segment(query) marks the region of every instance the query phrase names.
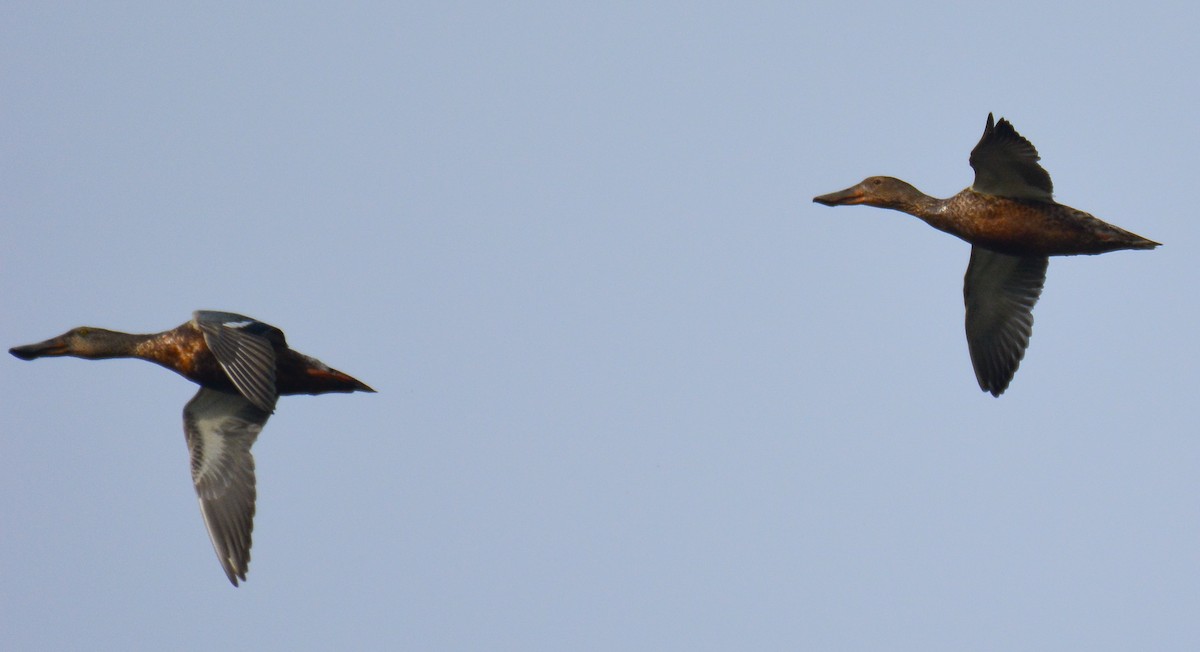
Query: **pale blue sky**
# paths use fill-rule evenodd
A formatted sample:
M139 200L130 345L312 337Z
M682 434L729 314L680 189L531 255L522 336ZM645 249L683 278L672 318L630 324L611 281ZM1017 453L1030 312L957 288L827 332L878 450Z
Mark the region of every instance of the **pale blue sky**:
M256 446L260 499L248 582L232 589L211 552L190 483L179 412L196 387L146 362L0 359L4 430L0 443L0 646L6 649L831 650L1196 650L1200 642L1200 453L1194 409L1200 352L1197 301L1195 7L1187 2L1134 5L890 3L813 8L801 4L445 3L326 5L9 3L0 19L0 212L0 344L26 344L83 324L144 333L178 326L197 308L242 312L283 328L293 346L378 388L378 395L285 397ZM810 198L885 173L944 197L970 184L967 157L991 110L1038 146L1061 201L1166 245L1158 250L1052 260L1029 352L1010 389L1000 400L978 391L965 347L961 287L969 246L898 212L813 205Z

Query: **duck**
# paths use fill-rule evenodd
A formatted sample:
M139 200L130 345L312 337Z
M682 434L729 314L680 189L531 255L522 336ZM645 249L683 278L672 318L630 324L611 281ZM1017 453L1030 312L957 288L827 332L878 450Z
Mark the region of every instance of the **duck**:
M1008 387L1028 347L1033 325L1032 311L1042 292L1050 256L1092 255L1121 250L1145 250L1161 246L1157 243L1098 219L1089 213L1055 202L1052 183L1033 144L1019 134L1006 118L996 122L990 112L981 138L971 152L969 162L975 173L973 184L952 197L942 199L928 196L907 182L888 176L871 176L851 188L815 197L813 201L827 206L864 205L901 211L919 218L932 227L962 239L972 246L964 281L965 325L969 353L980 389L998 398Z
M313 358L289 348L281 329L236 313L196 310L191 320L171 330L149 334L133 334L91 327L77 327L47 341L10 348L11 355L23 360L67 356L85 359L136 358L152 362L175 372L201 387L183 409L183 427L189 452L191 473L203 520L222 569L233 586L246 579L250 557L256 496L255 464L251 449L281 395L376 392L364 383Z

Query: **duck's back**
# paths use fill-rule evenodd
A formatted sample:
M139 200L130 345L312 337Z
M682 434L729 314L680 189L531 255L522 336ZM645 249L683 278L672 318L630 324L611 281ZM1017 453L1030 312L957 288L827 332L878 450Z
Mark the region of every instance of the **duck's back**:
M1058 203L990 195L967 189L947 200L944 211L957 217L958 235L969 242L997 251L1014 255L1066 255L1097 254L1124 249L1152 249L1159 244L1105 222L1085 212Z

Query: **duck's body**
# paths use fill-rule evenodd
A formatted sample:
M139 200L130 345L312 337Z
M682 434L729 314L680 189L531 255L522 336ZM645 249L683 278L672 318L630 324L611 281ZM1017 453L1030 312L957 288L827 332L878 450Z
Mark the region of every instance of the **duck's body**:
M192 474L205 522L221 564L233 585L244 579L248 566L255 495L254 464L250 449L281 395L365 392L375 391L359 381L316 360L288 348L281 329L231 312L197 311L191 321L171 330L152 334L131 334L84 326L43 342L9 349L14 356L27 360L43 357L68 356L88 359L135 358L151 361L176 372L202 387L184 409L184 428L191 455Z
M240 328L249 341L259 340L269 346L274 359L274 382L277 395L316 394L361 391L370 391L366 385L312 358L289 348L281 329L239 315L210 311L199 311L196 318L168 331L150 334L127 334L95 328L84 328L89 337L78 338L73 345L74 353L43 353L38 357L50 355L70 355L83 358L137 358L153 362L179 374L203 387L230 392L238 390L206 339L204 327L219 333L231 329L231 324L246 324ZM258 406L266 408L268 404L262 401ZM68 338L70 333L55 339Z
M1013 198L987 194L968 188L949 198L941 199L930 197L912 188L920 196L899 206L884 206L917 216L935 228L958 237L972 244L1010 255L1071 255L1098 254L1123 249L1152 248L1159 245L1107 223L1087 213L1062 204L1031 199Z
M1053 201L1051 178L1039 164L1036 149L1003 119L995 124L990 113L983 137L971 153L970 163L977 173L974 185L947 199L931 198L904 181L889 177L870 177L849 189L816 197L813 201L831 206L863 204L902 211L918 217L934 227L973 244L964 286L968 347L981 389L998 397L1008 386L1027 348L1033 322L1031 311L1041 293L1049 256L1095 254L1124 249L1151 249L1160 245L1107 223L1087 213Z

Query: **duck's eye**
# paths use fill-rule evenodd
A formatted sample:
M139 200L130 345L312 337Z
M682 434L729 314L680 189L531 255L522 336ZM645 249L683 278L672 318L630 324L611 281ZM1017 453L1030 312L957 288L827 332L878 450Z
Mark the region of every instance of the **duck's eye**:
M878 186L882 184L882 179L876 178L872 180L873 185L874 185Z
M76 330L76 334L82 336L87 336L90 330L86 327L81 327L77 329Z

